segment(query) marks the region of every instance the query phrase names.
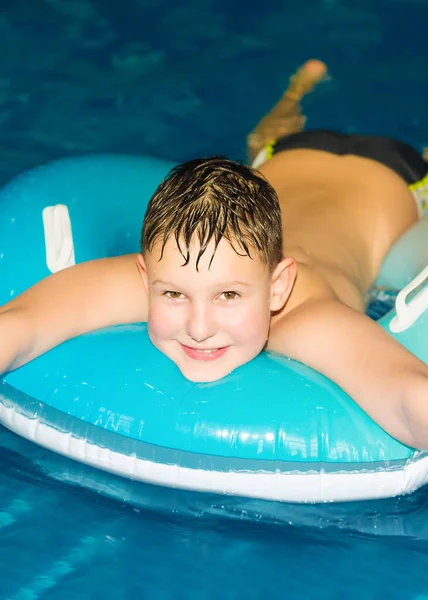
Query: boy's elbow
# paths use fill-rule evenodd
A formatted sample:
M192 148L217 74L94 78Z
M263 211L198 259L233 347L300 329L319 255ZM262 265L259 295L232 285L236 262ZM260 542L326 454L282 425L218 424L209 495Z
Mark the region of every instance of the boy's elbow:
M0 374L10 371L26 363L30 358L34 348L34 333L30 322L22 315L20 310L11 309L7 310L0 310Z
M426 370L416 374L412 378L406 385L402 398L402 412L404 419L405 431L402 437L400 435L400 441L412 447L424 450L428 450L428 366Z

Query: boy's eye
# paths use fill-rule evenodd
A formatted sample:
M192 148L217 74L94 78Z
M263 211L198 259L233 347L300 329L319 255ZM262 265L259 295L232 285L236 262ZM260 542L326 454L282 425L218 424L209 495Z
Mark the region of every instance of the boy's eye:
M161 294L171 299L179 299L182 295L180 292L174 291L166 291Z
M223 292L222 295L223 296L225 300L233 300L238 298L239 296L239 294L237 292L233 291L225 291L227 292Z

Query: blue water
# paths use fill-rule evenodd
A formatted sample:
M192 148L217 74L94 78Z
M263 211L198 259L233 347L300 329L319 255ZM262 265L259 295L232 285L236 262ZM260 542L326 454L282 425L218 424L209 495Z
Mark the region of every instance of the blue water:
M17 0L3 5L0 17L1 60L0 65L0 179L2 183L27 168L60 156L102 151L148 154L178 161L199 155L220 153L243 159L245 134L281 94L292 71L307 58L317 56L330 64L331 79L304 102L309 126L394 135L421 148L428 141L426 43L428 4L425 0L306 0L299 2L269 0L259 3L211 0L123 0L119 2L72 0ZM297 506L202 495L131 484L73 465L0 429L0 598L9 600L120 599L302 598L427 600L428 594L428 493L425 488L409 497L357 504Z

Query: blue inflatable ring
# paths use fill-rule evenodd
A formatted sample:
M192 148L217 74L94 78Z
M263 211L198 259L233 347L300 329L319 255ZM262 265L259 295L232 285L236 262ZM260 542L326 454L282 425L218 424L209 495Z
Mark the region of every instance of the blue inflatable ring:
M0 420L6 427L39 444L71 458L124 477L167 486L284 501L336 501L390 496L411 491L428 481L428 454L404 446L382 430L335 384L300 363L265 353L216 383L194 384L184 379L175 365L150 344L144 323L106 329L73 339L1 379ZM76 262L138 251L138 241L146 204L157 185L173 165L160 160L122 156L91 156L57 161L19 176L0 194L0 303L4 303L49 274L42 212L47 206L67 205L72 229ZM414 325L395 337L427 363L428 359L428 318L425 312ZM393 313L380 322L388 330Z

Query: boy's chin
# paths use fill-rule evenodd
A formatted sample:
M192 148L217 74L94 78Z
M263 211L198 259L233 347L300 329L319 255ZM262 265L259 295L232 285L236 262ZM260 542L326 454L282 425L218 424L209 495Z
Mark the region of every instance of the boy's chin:
M220 358L218 362L214 361L210 363L205 361L200 364L196 361L192 364L190 360L175 360L171 357L183 376L189 381L193 383L213 383L226 377L240 367L250 362L259 355L260 351L251 356L246 356L239 360L237 356L232 357L236 360L225 361Z
M238 368L251 361L264 349L262 348L258 349L252 356L249 352L238 361L238 356L230 356L228 361L225 357L212 361L194 361L181 355L181 351L177 353L176 348L170 349L156 344L151 340L154 345L174 363L184 377L189 381L193 383L212 383L220 380L226 377Z
M188 368L183 366L177 365L181 372L184 377L191 382L196 383L212 383L218 381L222 379L231 373L237 367L229 368L207 369L201 370Z
M194 383L212 383L220 380L228 376L234 371L254 359L258 354L236 363L231 362L228 364L217 364L213 363L209 364L197 365L187 364L177 360L176 365L184 377L188 380Z

